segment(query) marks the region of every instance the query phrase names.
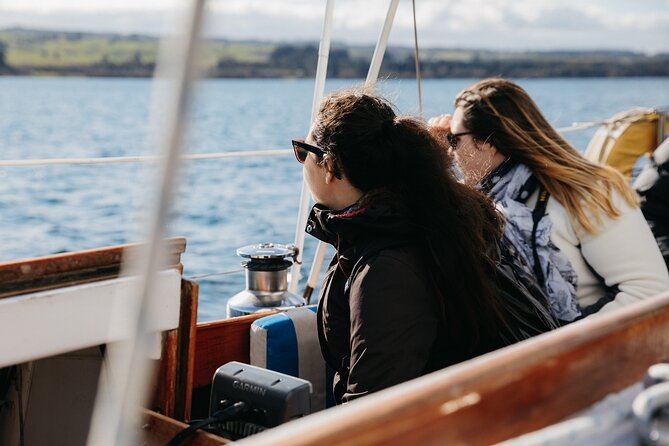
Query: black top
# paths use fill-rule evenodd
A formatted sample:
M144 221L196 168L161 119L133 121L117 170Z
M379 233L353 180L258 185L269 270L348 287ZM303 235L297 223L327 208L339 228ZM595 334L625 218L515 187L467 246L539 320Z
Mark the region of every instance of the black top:
M391 206L377 203L363 205L357 204L343 211L331 211L319 205L314 206L307 224L308 233L334 246L337 250L323 281L318 311L318 332L322 352L329 365L335 370L334 395L338 404L414 378L494 349L499 345L480 346L480 351L464 353L457 339L447 339L443 332L441 312L437 296L431 289L419 243L414 239L410 222Z

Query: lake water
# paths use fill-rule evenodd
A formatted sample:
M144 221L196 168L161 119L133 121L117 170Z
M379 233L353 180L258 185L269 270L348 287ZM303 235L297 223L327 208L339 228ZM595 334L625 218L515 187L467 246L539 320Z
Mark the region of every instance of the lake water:
M141 164L68 166L66 165L0 168L0 262L137 241L140 210L151 168ZM107 157L153 153L147 138L151 100L151 80L143 79L36 78L0 77L0 159ZM294 239L301 180L301 167L292 156L196 161L185 163L168 233L187 237L188 245L183 260L187 277L241 269L234 249L245 245L263 242L291 243ZM204 80L197 89L187 150L193 153L290 148L290 140L304 136L308 128L314 80L225 80ZM669 78L629 78L625 79L537 79L517 81L531 94L555 127L567 126L576 121L602 120L631 107L669 107ZM200 322L224 317L226 299L244 288L244 275L239 273L198 279L201 285L199 318ZM423 101L426 117L451 111L453 95L474 81L472 79L424 80ZM384 81L380 90L394 101L402 113L418 114L418 104L415 81ZM595 130L565 134L576 147L583 150ZM356 81L333 80L327 83L328 91L360 83ZM307 236L304 271L306 275L315 243Z

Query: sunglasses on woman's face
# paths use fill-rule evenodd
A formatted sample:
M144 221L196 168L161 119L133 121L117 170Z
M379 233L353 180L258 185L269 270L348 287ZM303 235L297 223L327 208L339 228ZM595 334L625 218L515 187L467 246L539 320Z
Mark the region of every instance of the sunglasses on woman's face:
M306 160L309 152L313 153L321 158L325 155L325 151L315 146L305 143L304 140L292 140L292 143L297 161L303 164Z
M472 134L472 132L468 132L452 133L448 132L450 133L447 133L446 138L452 150L456 150L461 136Z

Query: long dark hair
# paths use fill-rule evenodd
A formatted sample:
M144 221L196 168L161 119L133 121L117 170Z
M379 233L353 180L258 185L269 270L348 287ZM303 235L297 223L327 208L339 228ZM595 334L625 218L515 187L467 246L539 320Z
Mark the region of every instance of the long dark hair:
M407 117L398 117L389 101L360 89L342 91L331 94L323 100L312 133L316 145L324 149L335 165L335 175L344 175L351 184L368 196L382 189L404 213L415 230L429 276L442 308L446 331L453 336L472 333L472 339L457 339L464 346L475 348L481 337L491 336L504 321L499 300L492 282L488 252L491 244L501 237L501 218L490 201L482 194L458 182L452 172L452 159L444 142L436 137L422 121Z

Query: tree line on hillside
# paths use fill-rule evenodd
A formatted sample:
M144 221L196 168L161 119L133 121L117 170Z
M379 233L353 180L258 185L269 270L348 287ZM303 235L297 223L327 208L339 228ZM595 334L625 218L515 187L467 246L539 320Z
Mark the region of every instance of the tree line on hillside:
M1 74L4 70L9 71L6 62L6 52L7 46L4 42L0 41L0 72Z
M426 78L506 76L504 77L612 77L635 76L669 76L669 54L650 56L632 53L599 55L594 53L553 53L548 57L520 53L502 58L493 55L474 57L470 60L433 60L421 61L421 75ZM319 50L313 45L280 45L275 48L265 62L244 62L231 58L223 58L206 72L206 77L237 78L312 78L315 74ZM48 72L58 75L145 77L152 76L155 67L153 63L143 62L141 55L138 51L125 62L111 62L104 54L97 63L78 66L9 66L6 59L7 45L0 41L0 73L28 75L35 71ZM369 59L362 57L352 57L349 50L344 48L330 50L327 76L337 78L364 78L367 74ZM407 78L415 76L415 62L413 56L406 55L397 57L390 48L381 68L381 75L387 77Z
M612 55L608 57L592 57L577 53L567 53L547 58L519 54L513 58L474 58L470 60L447 60L421 61L421 75L426 78L503 76L508 77L548 77L669 76L669 54L650 56L626 53L618 56ZM315 75L318 51L315 46L297 46L283 45L275 49L266 63L260 64L241 63L233 60L220 60L217 66L210 71L211 77L245 77L245 73L256 77L311 77ZM347 49L333 49L330 53L328 67L328 76L342 78L365 78L370 60L351 57ZM386 56L381 69L382 75L394 77L407 78L415 76L415 61L413 56L398 58Z

